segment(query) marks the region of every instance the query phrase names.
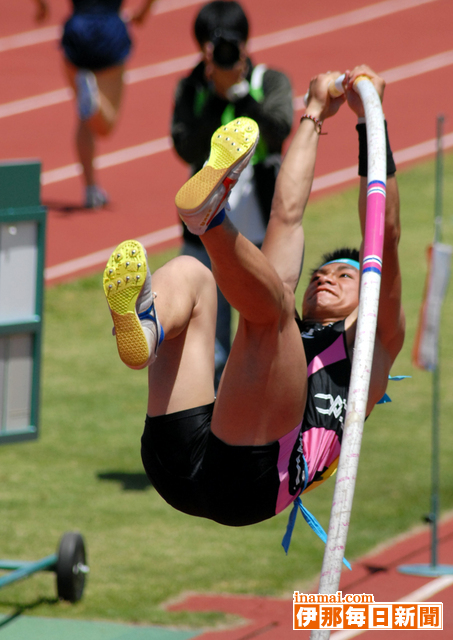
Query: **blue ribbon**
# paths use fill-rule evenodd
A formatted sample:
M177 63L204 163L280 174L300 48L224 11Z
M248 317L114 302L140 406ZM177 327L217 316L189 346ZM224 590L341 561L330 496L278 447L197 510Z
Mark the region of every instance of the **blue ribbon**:
M400 381L406 379L411 378L411 376L399 375L401 376L392 376L388 376L389 381ZM390 397L389 397L387 393L383 394L385 395L375 404L382 404L392 402Z
M389 397L387 393L383 394L385 395L375 404L382 404L392 402L391 398Z
M289 517L286 531L282 541L282 545L287 555L290 546L292 535L296 520L298 510L299 508L304 519L311 528L325 544L327 541L327 535L323 528L314 516L305 508L299 495L295 500L291 511ZM304 469L304 484L301 494L306 489L308 478L308 467L304 456L303 455ZM343 557L343 562L348 569L352 570L350 563Z
M282 545L284 548L287 555L295 523L298 510L299 508L305 520L310 527L326 545L327 539L327 535L323 528L317 520L302 503L300 496L294 501L294 505L291 511L288 522L287 529L282 541ZM352 570L350 563L344 556L343 558L343 562L348 569Z

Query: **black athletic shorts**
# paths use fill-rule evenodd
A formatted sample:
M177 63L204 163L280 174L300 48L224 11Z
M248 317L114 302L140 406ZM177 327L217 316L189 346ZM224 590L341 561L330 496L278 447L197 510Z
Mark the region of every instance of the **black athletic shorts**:
M214 403L208 405L153 418L146 417L141 453L145 470L153 486L166 501L175 508L187 514L204 517L229 526L244 526L265 520L275 515L280 483L278 464L280 446L278 441L263 446L230 446L211 433L210 426Z

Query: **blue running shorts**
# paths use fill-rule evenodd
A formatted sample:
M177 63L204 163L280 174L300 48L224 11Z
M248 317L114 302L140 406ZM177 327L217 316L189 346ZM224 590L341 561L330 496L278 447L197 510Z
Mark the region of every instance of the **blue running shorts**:
M132 43L125 24L116 12L93 14L76 13L65 23L63 35L61 42L66 58L78 68L95 71L105 69L123 63L129 54L131 49Z

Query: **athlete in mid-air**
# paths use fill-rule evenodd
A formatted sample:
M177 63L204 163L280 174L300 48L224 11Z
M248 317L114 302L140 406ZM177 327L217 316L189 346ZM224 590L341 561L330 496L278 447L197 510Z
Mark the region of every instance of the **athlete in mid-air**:
M340 451L358 309L360 270L358 251L344 249L325 257L314 271L303 299L302 320L297 320L294 293L300 277L304 248L304 234L301 222L311 189L322 122L335 114L346 100L359 118L360 223L363 233L366 208L366 128L362 104L352 85L358 75L368 75L382 100L385 81L364 65L345 73L345 96L331 98L327 87L340 73L321 74L311 80L307 106L278 175L270 222L261 251L239 234L226 215L228 193L252 155L260 132L252 119L239 118L215 131L209 163L182 187L175 198L179 214L191 232L200 236L212 262L212 273L193 258L179 255L150 276L145 250L137 241L126 241L112 254L104 274L104 289L114 323L119 356L132 369L149 368L149 398L142 444L142 459L150 481L167 502L183 512L235 526L256 523L279 513L306 490L327 476L334 467ZM390 369L403 344L405 323L401 303L401 278L398 257L400 231L398 191L392 154L388 144L384 252L376 338L367 414L384 394ZM239 316L237 332L216 398L214 394L214 351L216 308L216 282Z

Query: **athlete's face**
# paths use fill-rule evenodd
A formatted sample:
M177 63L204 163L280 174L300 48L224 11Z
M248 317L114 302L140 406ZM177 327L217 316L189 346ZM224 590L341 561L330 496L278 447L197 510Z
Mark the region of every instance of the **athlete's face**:
M359 301L359 271L350 265L339 262L324 265L314 273L305 292L303 302L302 311L304 320L312 320L326 324L345 318L357 308Z

